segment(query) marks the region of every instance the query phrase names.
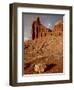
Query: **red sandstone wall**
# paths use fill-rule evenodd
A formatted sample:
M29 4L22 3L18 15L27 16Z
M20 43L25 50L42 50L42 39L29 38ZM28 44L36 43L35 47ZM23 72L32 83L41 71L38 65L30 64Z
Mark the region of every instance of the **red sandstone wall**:
M48 35L57 35L55 36L60 35L63 33L63 24L60 20L60 23L58 20L55 24L53 30L48 29L50 30L48 30L45 26L41 24L39 16L36 20L36 21L33 22L32 27L32 40L42 37L44 37Z
M48 32L46 27L43 26L40 21L40 20L39 16L36 20L36 21L33 22L32 27L32 38L33 40L37 38L46 36Z

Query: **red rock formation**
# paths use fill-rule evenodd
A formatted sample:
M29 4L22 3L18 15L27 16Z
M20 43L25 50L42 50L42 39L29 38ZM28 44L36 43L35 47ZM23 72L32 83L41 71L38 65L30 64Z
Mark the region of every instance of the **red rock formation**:
M39 17L38 17L36 21L33 22L32 27L32 40L28 40L24 42L24 57L25 67L24 69L26 74L39 73L58 73L63 72L63 36L62 38L63 34L63 24L60 20L60 23L59 21L55 23L54 29L51 32L49 28L49 31L45 26L41 24ZM46 69L48 65L49 68L46 71ZM52 65L52 69L51 67Z
M43 37L47 35L57 35L55 36L60 35L64 34L63 33L63 22L61 21L57 21L54 26L53 30L48 29L43 25L41 24L40 19L41 18L37 17L36 21L33 22L32 27L32 40L37 39L35 38Z
M41 18L37 17L36 21L33 22L32 27L32 38L33 40L37 38L46 36L46 35L48 32L47 28L41 24L40 19Z
M63 35L63 22L61 21L57 21L55 24L53 31L53 34L57 36L58 35Z

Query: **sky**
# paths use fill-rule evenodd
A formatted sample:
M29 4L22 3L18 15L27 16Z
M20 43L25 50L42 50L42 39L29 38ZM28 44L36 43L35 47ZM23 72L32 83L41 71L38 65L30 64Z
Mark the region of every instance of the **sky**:
M23 25L24 35L24 40L31 39L32 37L31 30L32 32L32 24L34 20L36 20L37 17L40 17L40 20L42 24L48 28L52 29L54 25L58 20L62 20L63 22L63 15L60 15L56 14L58 15L52 14L39 14L27 13L23 13L22 16L23 23L22 27Z

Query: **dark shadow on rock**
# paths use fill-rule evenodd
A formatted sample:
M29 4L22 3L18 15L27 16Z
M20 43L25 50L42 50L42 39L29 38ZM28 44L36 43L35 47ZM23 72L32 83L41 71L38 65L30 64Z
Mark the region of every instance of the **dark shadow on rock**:
M28 68L30 65L31 64L24 64L24 69Z
M48 67L45 69L45 73L46 72L56 66L56 64L51 64L46 66Z

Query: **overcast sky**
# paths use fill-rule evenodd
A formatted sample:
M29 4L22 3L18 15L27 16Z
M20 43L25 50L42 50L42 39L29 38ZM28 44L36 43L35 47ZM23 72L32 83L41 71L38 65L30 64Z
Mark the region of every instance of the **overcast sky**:
M32 35L31 36L32 24L34 20L36 20L37 17L40 17L40 20L42 24L48 28L51 28L52 29L56 21L61 20L63 21L63 15L58 15L48 14L44 15L46 14L35 14L23 13L22 17L23 15L22 20L23 18L23 24L24 36L24 40L29 39L31 39Z

